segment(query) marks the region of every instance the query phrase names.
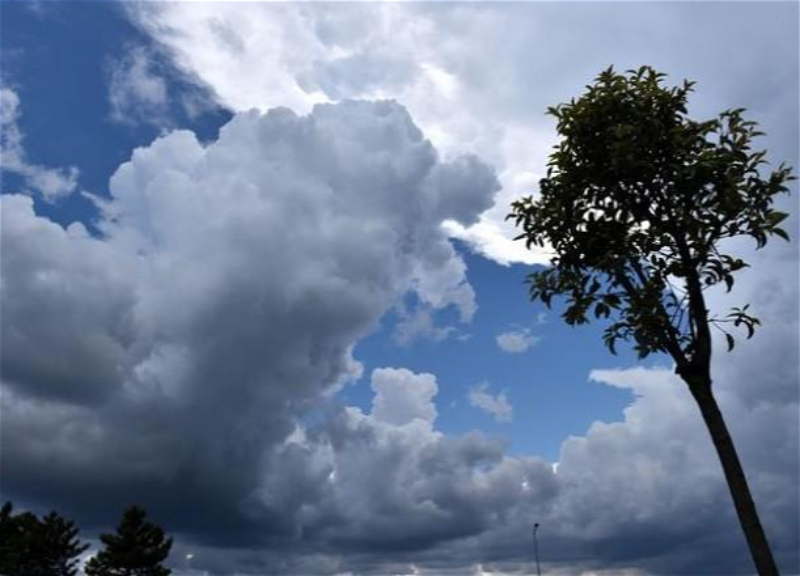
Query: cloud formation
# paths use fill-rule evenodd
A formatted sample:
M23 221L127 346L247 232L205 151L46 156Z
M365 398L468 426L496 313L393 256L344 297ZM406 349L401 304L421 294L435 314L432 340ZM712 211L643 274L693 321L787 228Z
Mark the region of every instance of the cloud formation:
M0 155L2 159L2 170L21 176L31 191L41 195L49 203L77 191L79 171L76 167L58 168L50 168L30 162L24 147L24 135L19 126L19 120L21 113L20 97L12 88L1 88L0 93L0 124L2 135L0 143Z
M678 83L684 78L700 80L693 110L701 115L716 114L721 107L747 106L776 140L791 144L795 133L783 119L785 109L795 106L797 90L784 88L794 82L797 66L788 57L784 39L796 36L793 7L762 10L746 3L731 6L650 3L609 5L589 4L576 11L568 5L540 3L493 4L423 3L304 3L296 6L271 3L144 3L127 4L131 19L171 54L177 67L211 87L221 105L235 111L285 106L304 112L317 102L356 98L392 98L402 102L444 157L473 152L496 166L502 186L495 205L472 224L445 222L449 234L500 263L546 264L551 256L542 249L526 250L523 244L512 240L518 232L505 220L510 202L535 192L555 140L554 121L545 115L546 108L578 95L589 80L612 63L621 70L651 64L670 74L669 80ZM582 30L579 43L563 30ZM751 37L746 50L736 38ZM675 43L675 31L680 32L685 42ZM650 31L655 21L664 24Z
M564 442L557 469L535 457L508 455L504 442L476 433L450 437L437 429L436 376L398 368L375 369L370 378L374 396L370 412L353 407L335 408L317 423L300 420L320 394L359 370L348 352L353 340L370 329L375 316L353 317L373 288L377 316L390 308L399 291L381 292L354 267L347 276L359 290L353 301L318 298L322 277L287 257L274 264L285 252L268 241L281 219L256 222L305 199L278 187L252 188L241 171L207 172L217 156L248 167L247 148L232 146L274 136L276 119L284 122L277 150L286 158L293 127L320 128L282 110L272 115L247 114L205 150L187 133L175 133L138 152L115 178L104 238L91 237L78 225L65 230L32 213L28 197L3 196L3 437L18 439L3 446L4 492L74 509L81 519L109 523L107 515L136 497L180 537L176 554L193 553L192 566L215 573L312 574L468 573L478 567L511 573L530 569L530 526L538 520L546 570L590 573L602 567L615 573L695 574L711 565L722 574L746 574L749 564L719 467L692 398L669 368L596 370L590 377L599 383L633 390L636 398L619 423L595 423L585 435ZM770 261L739 285L739 295L760 311L765 330L730 356L719 355L715 367L718 393L752 482L755 496L784 570L797 569L798 373L796 247L771 252L782 267ZM374 242L358 242L359 253L307 250L303 258L321 258L331 271L366 257ZM382 105L353 104L351 110L325 109L371 124ZM274 153L261 146L251 155L268 164ZM386 105L396 122L405 117L394 105ZM426 255L413 251L395 256L401 261ZM395 262L384 271L415 269ZM221 186L235 172L236 188ZM244 208L228 202L243 193ZM327 219L342 217L328 204ZM172 202L182 209L164 215ZM417 285L408 275L394 280ZM760 371L767 357L773 370ZM180 187L191 174L192 187Z
M530 329L520 329L518 330L513 330L499 334L496 338L496 342L498 346L502 351L513 354L518 353L522 353L527 351L538 343L540 338L532 334Z
M513 407L508 401L504 392L493 395L488 391L489 387L487 383L483 383L471 389L468 395L468 398L471 405L491 415L497 422L504 423L510 423L513 419Z
M149 505L178 530L236 537L284 531L284 521L257 498L270 454L295 429L295 420L323 396L360 372L350 352L356 341L376 328L378 320L409 292L431 310L454 306L466 322L475 310L474 295L465 278L464 266L439 225L448 217L470 222L491 203L496 184L491 169L472 157L443 163L401 106L390 102L350 102L316 107L308 117L283 109L239 114L222 129L218 140L203 147L191 132L175 131L138 150L111 178L111 199L102 205L101 236L90 236L80 223L65 229L34 213L30 199L16 195L2 196L2 313L3 437L21 439L3 447L4 489L24 497L56 502L63 493L79 494L69 503L87 518L103 518L122 497ZM189 510L204 501L203 510Z
M291 523L278 548L258 547L257 561L247 550L199 549L195 559L207 569L228 572L330 574L350 572L362 574L412 573L416 570L435 570L437 555L449 547L458 552L454 562L438 560L439 572L455 569L458 574L482 552L461 551L461 540L479 537L513 520L514 510L521 506L531 512L556 495L555 477L550 466L539 458L506 456L504 442L474 432L458 437L447 436L437 429L434 401L438 386L435 376L396 368L377 368L370 379L375 395L369 413L354 407L339 408L319 425L297 429L271 460L284 473L266 475L257 497Z
M129 50L122 58L110 65L108 96L112 120L123 123L146 121L163 125L167 124L169 110L167 82L157 71L153 54L140 45Z
M397 369L386 368L375 370L372 375L371 384L375 395L372 406L372 416L377 420L398 426L403 425L418 419L428 422L434 422L437 413L436 408L432 401L438 390L435 377L430 374L423 374L417 375L405 369Z
M466 225L454 218L444 223L449 233L504 264L546 262L546 256L513 241L513 227L504 220L510 200L531 189L537 178L527 167L536 161L531 148L550 145L535 131L511 126L484 104L480 84L487 81L496 86L495 79L477 73L481 64L458 37L475 34L480 27L491 43L499 40L500 28L514 19L487 9L462 11L454 20L446 6L431 9L422 5L394 5L383 3L287 6L273 4L211 5L136 4L128 5L132 20L175 57L173 62L186 73L196 76L211 87L221 105L236 111L285 105L299 111L309 110L315 103L353 98L393 98L404 104L443 156L452 157L465 153L476 154L497 166L503 187L496 210ZM464 62L475 60L475 67L464 68ZM508 161L513 150L513 165Z

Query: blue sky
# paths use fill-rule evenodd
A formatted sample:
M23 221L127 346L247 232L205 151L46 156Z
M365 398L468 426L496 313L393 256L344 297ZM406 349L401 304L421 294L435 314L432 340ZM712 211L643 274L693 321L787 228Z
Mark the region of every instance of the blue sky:
M548 311L540 304L531 304L526 300L525 267L521 265L506 267L465 250L469 279L476 292L479 307L472 322L466 330L467 339L449 338L442 342L419 341L400 347L392 336L392 318L387 318L381 330L360 343L356 351L368 366L397 365L438 375L442 385L437 401L441 411L440 428L449 433L465 433L474 427L509 439L511 453L534 453L556 462L561 443L567 435L581 435L594 420L617 421L631 398L630 393L589 382L589 372L594 368L610 368L633 362L634 355L620 350L621 356L611 356L603 346L600 329L573 329L561 322L557 312ZM469 389L486 382L494 392L504 391L515 411L512 422L499 423L490 415L470 405L468 399ZM526 329L539 340L523 353L506 353L497 344L497 335ZM372 398L366 382L361 381L353 391L345 390L343 396L364 407Z
M124 57L129 46L148 42L146 37L122 15L119 4L111 2L77 2L37 4L26 2L4 3L3 12L2 65L5 85L15 87L24 102L24 110L19 120L20 127L26 136L26 149L31 158L44 165L81 167L80 186L101 196L108 196L108 179L120 164L130 158L132 149L150 143L164 127L146 122L119 123L111 120L112 112L108 97L109 72L115 61ZM188 117L182 106L169 104L169 116L174 126L192 129L202 138L211 138L230 115L224 109L215 107L193 120ZM38 206L62 224L75 220L92 221L93 205L78 195L61 199L55 207L41 202ZM173 74L165 77L170 94L191 93L198 89ZM13 174L5 174L9 189L20 185Z
M0 69L3 93L2 232L3 259L2 495L38 510L54 507L72 514L96 536L130 500L142 502L176 534L176 568L216 574L451 574L530 572L526 535L534 517L550 526L548 573L692 574L709 560L719 573L747 573L724 485L688 397L664 357L638 362L629 348L612 357L602 344L602 324L570 329L554 311L528 301L524 279L548 254L525 250L504 218L513 199L535 191L556 132L544 108L578 94L602 68L652 64L669 73L668 81L699 80L691 111L701 116L745 105L768 134L763 144L776 159L797 160L798 6L788 3L599 3L339 4L48 2L12 1L0 5ZM782 561L797 568L797 449L797 247L793 243L757 254L736 288L762 310L765 333L716 365L726 403ZM782 447L770 463L758 456L767 441ZM679 529L663 528L696 511L698 518ZM766 360L774 369L754 378L752 366ZM796 230L796 197L785 202ZM715 294L711 302L723 308L732 300Z

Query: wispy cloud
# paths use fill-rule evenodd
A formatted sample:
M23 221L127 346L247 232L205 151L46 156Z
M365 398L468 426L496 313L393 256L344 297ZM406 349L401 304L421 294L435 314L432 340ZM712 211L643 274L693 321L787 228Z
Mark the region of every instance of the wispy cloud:
M114 62L110 69L108 95L112 120L123 123L128 123L144 121L157 124L167 124L169 108L167 83L157 70L153 53L142 46L137 46L132 49L122 58Z
M471 405L493 416L496 421L502 423L510 423L513 419L513 407L508 401L504 391L493 396L489 391L489 385L486 383L482 383L470 390L468 398Z
M404 318L396 327L394 331L393 336L396 342L401 345L408 345L419 338L425 338L437 342L443 341L456 334L458 330L453 326L437 326L429 310L423 309L418 310Z
M24 135L19 126L19 119L21 112L20 99L17 93L10 88L2 88L0 92L0 124L2 128L2 136L0 142L0 164L3 170L22 176L27 187L40 194L46 200L50 202L74 192L77 188L78 169L72 166L64 168L51 168L36 164L29 161L24 146Z

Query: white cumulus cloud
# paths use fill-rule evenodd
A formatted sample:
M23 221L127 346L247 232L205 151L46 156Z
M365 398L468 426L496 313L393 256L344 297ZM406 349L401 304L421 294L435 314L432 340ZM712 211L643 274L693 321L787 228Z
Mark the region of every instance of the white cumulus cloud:
M205 502L203 515L194 518L191 530L216 530L222 516L231 530L256 521L246 514L263 514L257 529L277 534L286 529L262 504L244 505L273 472L263 469L265 458L294 430L294 420L360 370L351 353L356 342L378 327L379 319L409 294L431 310L452 307L468 322L476 307L463 262L440 227L444 219L472 220L490 204L496 185L491 168L473 158L444 162L398 103L353 101L317 107L304 117L284 108L238 114L220 130L219 139L203 146L189 131L175 131L140 149L110 179L111 198L101 206L100 236L90 236L79 223L65 229L33 211L31 198L19 195L2 196L2 399L4 436L19 439L2 451L5 488L22 495L32 485L30 472L46 466L53 488L87 495L86 507L122 491L146 505L153 494L144 487L155 481L175 505L173 512L178 528L187 520L180 503ZM435 392L425 376L408 378L422 388L413 399L378 372L376 413L392 421L402 417L433 418L432 405L421 401ZM463 192L468 208L453 200Z
M377 420L395 425L402 425L417 419L430 422L435 420L437 412L433 400L438 390L435 377L430 374L415 374L405 369L384 368L373 371L371 383L375 396L373 400L372 415Z
M496 343L501 350L508 353L522 353L527 351L534 346L540 341L540 337L533 335L529 329L519 329L502 333L496 336Z
M286 106L303 113L316 103L354 98L393 98L404 104L445 158L473 152L497 166L503 187L496 207L468 223L452 220L444 223L448 232L499 263L547 263L547 254L513 241L515 228L504 220L511 200L531 191L537 177L529 171L551 144L543 132L509 123L499 109L487 105L485 89L497 85L496 79L485 77L494 67L463 38L477 34L492 44L508 42L505 32L514 17L492 10L466 8L453 17L448 7L432 10L422 5L385 3L342 4L216 3L136 3L128 6L132 19L169 53L180 70L200 79L212 89L221 105L235 111Z

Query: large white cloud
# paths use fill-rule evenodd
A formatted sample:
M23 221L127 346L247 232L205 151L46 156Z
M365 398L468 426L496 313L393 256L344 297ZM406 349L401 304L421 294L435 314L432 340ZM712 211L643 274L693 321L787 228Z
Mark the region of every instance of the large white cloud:
M442 154L476 153L496 166L503 186L496 203L473 225L445 222L448 232L498 262L546 263L547 252L525 250L510 223L504 221L510 202L536 191L538 179L544 175L546 159L555 140L554 122L544 115L546 108L578 95L595 75L613 63L619 70L651 64L670 74L669 80L678 83L685 77L701 81L691 110L701 115L715 114L725 107L747 106L778 141L791 145L795 133L782 118L796 103L796 56L792 62L783 39L795 36L793 7L760 9L746 3L707 5L644 3L566 5L542 3L248 3L131 3L128 7L133 20L171 55L181 71L196 76L210 87L221 104L233 110L264 109L279 105L307 111L315 102L353 98L393 98L404 104ZM750 37L745 49L739 38Z
M253 230L260 196L255 190L246 214L220 201L202 215L199 208L227 190L203 168L214 148L232 135L224 131L219 142L203 150L188 133L176 133L139 152L114 181L118 197L108 208L107 237L90 238L77 226L67 231L32 214L29 198L3 197L3 339L27 337L28 346L3 348L4 381L2 432L17 439L3 445L4 491L83 508L116 506L132 498L144 498L158 516L180 531L180 551L193 554L193 566L218 573L330 574L453 573L530 570L530 531L533 521L541 522L540 541L547 570L592 573L601 566L618 573L694 574L707 565L724 574L749 573L748 559L715 455L691 397L669 368L597 370L590 375L595 381L632 390L636 398L619 423L595 423L585 436L565 440L557 473L539 458L507 455L503 442L474 433L459 437L444 435L436 426L436 377L396 368L375 369L371 377L374 398L370 413L353 407L338 410L318 424L298 424L306 400L349 371L347 345L370 327L369 318L350 324L338 292L328 307L306 296L294 307L285 303L323 280L287 258L279 260L281 275L255 273L284 256L247 236L286 231L271 220ZM796 247L775 248L737 288L762 316L764 331L729 357L718 353L715 369L718 394L745 463L764 522L785 570L797 568L798 373ZM72 341L85 345L81 362L57 368L63 383L48 381L25 359L25 347L47 358ZM174 226L151 216L170 209L159 203L160 192L186 204L169 216ZM85 383L81 365L117 367L104 379ZM276 120L255 114L237 119L251 129ZM181 197L181 177L191 174L196 187ZM384 311L399 292L389 290L378 298ZM408 289L416 285L410 274L392 278ZM234 275L224 254L235 242ZM295 202L293 195L268 196L277 204ZM281 112L278 118L302 125L302 119ZM18 368L7 371L5 362L20 360ZM358 105L367 118L375 107ZM411 251L398 259L425 257ZM237 173L237 190L248 190ZM92 504L74 495L90 494ZM232 501L242 506L231 516ZM339 262L330 250L326 261Z
M373 401L372 415L378 420L396 425L403 425L416 419L431 422L436 418L437 410L432 400L438 391L438 387L434 376L429 374L416 375L405 369L395 369L383 368L375 371L372 376L372 387L376 394Z
M260 466L270 447L284 440L309 404L359 371L350 351L358 339L376 328L378 320L411 290L428 310L455 306L467 321L476 308L463 264L439 225L449 217L468 223L489 205L497 185L490 168L471 157L444 164L401 106L390 102L350 102L316 107L308 117L284 109L239 114L220 131L219 140L204 146L190 132L176 131L137 151L111 178L111 198L101 206L100 237L89 236L79 223L66 230L34 213L30 198L11 195L2 196L3 436L18 438L3 449L4 488L22 495L73 489L100 504L128 492L179 518L194 497L209 504L198 516L207 529L221 531L227 525L270 524L257 510L249 516L238 507L259 484ZM32 476L45 465L50 480ZM211 518L224 508L219 526Z
M444 157L473 152L499 166L504 187L497 209L479 221L468 225L452 220L445 223L450 234L474 244L480 251L501 262L544 262L546 258L512 241L513 229L503 222L509 201L532 187L536 178L527 167L535 163L537 152L550 143L531 128L503 126L504 119L486 108L474 91L483 80L459 65L461 59L475 56L457 36L487 27L487 40L495 44L507 17L492 10L470 9L440 16L439 11L387 3L292 5L248 4L236 6L221 4L134 4L129 9L135 21L174 56L174 62L185 72L197 76L216 93L219 103L233 110L264 109L278 105L306 111L316 102L352 98L395 98L406 106Z

